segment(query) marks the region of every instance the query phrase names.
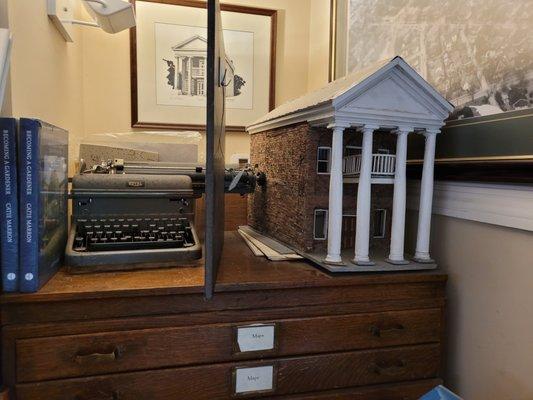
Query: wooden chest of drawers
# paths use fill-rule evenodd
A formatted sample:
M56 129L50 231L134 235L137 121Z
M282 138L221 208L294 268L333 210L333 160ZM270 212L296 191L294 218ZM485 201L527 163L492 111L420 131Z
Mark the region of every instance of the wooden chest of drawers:
M414 400L440 382L445 276L437 273L412 273L330 276L305 263L274 263L252 256L235 233L227 236L215 297L207 302L202 296L203 270L191 268L70 276L60 271L39 293L30 295L4 295L2 299L2 372L4 383L16 399L78 400L99 399L125 400L266 398L271 399L317 399ZM258 324L273 327L274 337L272 348L256 351L240 351L237 341L238 329ZM273 370L271 388L257 392L236 393L236 371L241 368L269 367Z

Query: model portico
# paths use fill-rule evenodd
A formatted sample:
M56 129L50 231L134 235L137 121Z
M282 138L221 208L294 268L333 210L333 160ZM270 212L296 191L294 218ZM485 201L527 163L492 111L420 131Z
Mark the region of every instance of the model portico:
M431 262L429 247L433 185L433 169L436 137L449 114L454 107L436 91L412 68L399 56L337 80L318 90L279 107L249 127L248 131L252 134L252 150L251 161L255 163L253 151L254 135L266 133L265 140L286 131L294 136L290 127L302 127L302 135L324 135L325 129L331 134L330 151L318 151L317 171L329 176L326 230L327 246L323 261L333 265L346 265L348 261L356 265L367 266L374 264L371 251L371 223L374 217L372 194L377 185L393 185L390 230L390 239L387 250L389 263L401 265L409 262L404 256L404 238L405 232L407 143L409 135L424 135L426 139L421 192L416 253L417 262ZM350 261L342 257L342 247L348 243L345 213L355 216L355 235ZM353 212L349 210L351 203L348 193L354 193L356 200ZM321 200L319 196L309 195L311 203L315 201L315 210ZM346 145L352 136L358 145L352 146ZM266 210L267 214L278 215L276 210ZM307 204L309 212L313 208L312 204ZM292 221L303 226L304 221ZM308 247L303 237L302 246ZM309 215L304 211L303 220ZM274 203L265 207L277 207ZM265 230L276 230L273 226ZM311 137L306 143L313 142ZM381 138L379 144L376 135Z

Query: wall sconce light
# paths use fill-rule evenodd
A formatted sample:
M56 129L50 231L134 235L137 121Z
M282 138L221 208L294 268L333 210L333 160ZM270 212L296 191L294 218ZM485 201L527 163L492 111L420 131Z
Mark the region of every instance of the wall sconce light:
M72 25L81 25L99 27L109 33L116 33L129 28L134 27L136 23L134 9L132 4L125 0L81 0L89 13L96 22L90 21L82 21L73 19L73 0L48 0L48 15L67 42L73 42L72 35Z

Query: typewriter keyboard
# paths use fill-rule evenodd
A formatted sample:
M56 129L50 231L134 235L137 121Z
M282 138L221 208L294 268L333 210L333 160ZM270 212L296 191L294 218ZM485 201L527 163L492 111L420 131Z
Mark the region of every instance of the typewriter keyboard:
M188 218L178 217L145 217L141 218L107 217L104 218L77 219L76 230L73 246L73 250L79 252L108 251L155 249L172 248L185 248L194 246L195 242L191 225Z

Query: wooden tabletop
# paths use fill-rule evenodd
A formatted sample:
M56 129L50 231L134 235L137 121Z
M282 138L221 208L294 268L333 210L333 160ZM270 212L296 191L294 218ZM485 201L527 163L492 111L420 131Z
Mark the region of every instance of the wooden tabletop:
M294 287L308 287L411 282L444 281L446 276L438 272L356 273L331 275L320 270L306 261L272 262L263 257L254 256L245 244L237 232L226 232L224 248L215 292L266 289L284 289ZM182 267L134 271L97 273L73 275L62 269L37 293L27 294L3 294L0 299L2 303L65 300L71 298L81 299L125 296L156 295L187 293L203 293L204 269L200 267Z

